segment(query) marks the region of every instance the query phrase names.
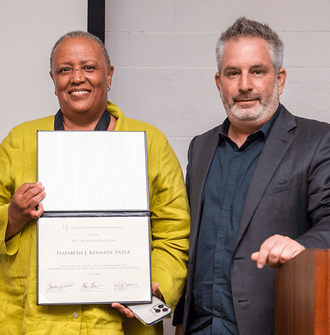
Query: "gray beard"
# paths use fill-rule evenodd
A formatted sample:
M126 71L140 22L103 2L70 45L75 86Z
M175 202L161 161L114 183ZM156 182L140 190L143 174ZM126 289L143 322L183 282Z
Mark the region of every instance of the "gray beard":
M250 107L243 108L239 108L233 104L224 103L224 107L228 116L233 115L236 119L244 121L252 121L258 119L262 120L268 117L275 112L278 106L279 102L279 94L278 83L276 79L273 92L270 101L267 101L262 104L260 103L259 107L253 110L253 112L248 114L244 113L244 110Z

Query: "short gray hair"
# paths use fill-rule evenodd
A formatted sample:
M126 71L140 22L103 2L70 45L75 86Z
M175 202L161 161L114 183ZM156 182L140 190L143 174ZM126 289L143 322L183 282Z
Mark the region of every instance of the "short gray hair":
M225 32L223 32L217 42L216 49L216 53L217 63L219 74L221 71L221 59L223 51L225 45L231 38L238 39L241 37L258 37L263 39L268 42L270 54L273 64L276 73L278 73L283 64L283 58L284 46L282 41L279 37L277 33L270 28L267 24L263 24L256 21L250 20L243 16L237 19L233 25L228 28Z
M108 53L103 42L96 36L88 32L82 31L72 31L68 33L67 33L58 39L54 45L51 52L50 61L50 68L52 69L53 64L54 60L54 53L56 49L59 45L61 43L65 40L69 38L85 38L90 39L98 43L101 48L103 54L108 68L111 66L110 58Z

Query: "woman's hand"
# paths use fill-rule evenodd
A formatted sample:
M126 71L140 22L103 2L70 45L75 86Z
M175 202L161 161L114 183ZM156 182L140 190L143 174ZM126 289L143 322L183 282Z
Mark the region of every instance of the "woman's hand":
M113 303L110 305L114 308L115 308L127 317L130 318L134 318L134 315L132 311L128 308L121 304L117 303ZM152 284L152 288L153 296L154 294L157 298L162 299L162 296L159 290L159 283L154 283Z
M10 203L8 210L8 224L5 237L7 241L10 238L22 229L26 223L33 219L38 219L42 214L44 210L43 205L39 203L46 197L45 189L41 182L36 182L34 183L28 183L22 184L14 194Z

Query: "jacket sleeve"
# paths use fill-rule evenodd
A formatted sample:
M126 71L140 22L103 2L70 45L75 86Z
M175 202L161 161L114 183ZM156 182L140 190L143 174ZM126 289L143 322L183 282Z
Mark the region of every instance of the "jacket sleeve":
M308 248L330 248L330 130L328 130L322 137L313 155L308 173L308 196L307 211L311 225L311 229L297 239L297 241Z
M183 292L186 276L186 269L188 258L188 245L190 225L189 209L181 167L177 158L170 145L163 134L159 134L148 141L149 187L151 222L152 252L151 253L152 275L152 281L160 283L160 290L166 302L173 310Z

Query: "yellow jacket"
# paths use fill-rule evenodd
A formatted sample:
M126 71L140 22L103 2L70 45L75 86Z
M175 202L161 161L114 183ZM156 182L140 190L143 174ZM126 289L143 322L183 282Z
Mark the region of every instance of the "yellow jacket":
M162 334L162 323L147 328L135 319L127 319L109 305L78 305L36 306L36 221L32 220L26 224L22 230L5 243L5 234L8 218L8 207L12 196L22 183L36 182L36 130L54 130L54 115L24 123L12 129L0 146L0 333L8 335L25 334L54 334L58 335L93 334L135 334ZM108 101L107 109L117 120L115 131L146 131L147 135L148 166L152 240L151 245L152 282L160 282L160 290L167 304L173 309L182 293L186 275L186 266L188 255L189 220L188 203L180 165L164 134L151 125L125 117L118 107ZM117 171L110 171L114 176Z

